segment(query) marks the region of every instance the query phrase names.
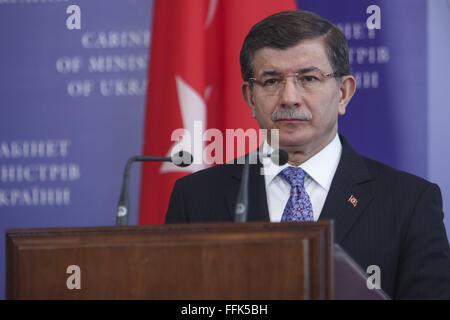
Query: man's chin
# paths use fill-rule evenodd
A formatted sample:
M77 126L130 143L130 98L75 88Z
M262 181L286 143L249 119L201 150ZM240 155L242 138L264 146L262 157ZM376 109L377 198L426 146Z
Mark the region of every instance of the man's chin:
M282 134L280 137L279 143L280 147L283 146L283 147L292 149L293 148L297 148L303 146L308 143L311 139L311 137L304 136L300 136L294 137L292 135L285 137L284 138Z
M280 138L279 147L282 149L288 152L291 152L302 151L307 144L308 144L308 140L306 139L287 140L281 140Z
M288 152L302 151L306 147L314 140L314 136L311 132L307 132L307 130L303 130L302 132L296 131L285 130L285 128L279 130L279 134L278 147ZM278 146L270 140L270 144L274 149Z

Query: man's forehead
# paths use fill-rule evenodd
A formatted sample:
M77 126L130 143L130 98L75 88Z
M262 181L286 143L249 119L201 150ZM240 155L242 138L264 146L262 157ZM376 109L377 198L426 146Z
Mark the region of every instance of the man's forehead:
M331 67L326 53L325 44L322 38L317 38L313 39L307 39L290 48L282 49L268 47L264 47L256 51L253 58L253 61L256 74L260 74L273 71L284 72L297 72L302 69L309 68L316 68L322 70L326 69L327 70Z

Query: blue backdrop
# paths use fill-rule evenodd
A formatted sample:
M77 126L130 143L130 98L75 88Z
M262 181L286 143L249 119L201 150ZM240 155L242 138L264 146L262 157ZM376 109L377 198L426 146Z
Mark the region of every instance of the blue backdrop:
M0 0L0 290L0 298L4 298L5 270L5 230L12 228L56 227L113 225L123 169L127 158L141 152L146 83L151 37L152 0L74 0L69 2L65 0ZM450 134L450 129L445 120L450 118L448 81L449 61L449 10L447 1L403 0L388 1L370 0L299 0L299 8L316 12L337 24L344 32L349 40L352 67L358 82L358 90L345 116L340 119L340 130L360 153L438 183L443 191L445 210L450 196L450 176L445 161L450 155L450 144L444 141ZM140 176L137 164L131 172L131 203L130 224L136 224ZM381 29L373 32L366 29L366 7L375 3L381 8ZM65 10L71 5L79 5L82 29L68 29L67 21L72 15ZM450 228L450 217L446 214L447 233Z

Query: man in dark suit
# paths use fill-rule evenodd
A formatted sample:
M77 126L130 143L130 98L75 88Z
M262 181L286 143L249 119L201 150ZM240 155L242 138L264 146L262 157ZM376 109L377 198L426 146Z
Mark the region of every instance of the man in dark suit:
M254 26L245 39L241 52L242 94L261 128L270 129L260 151L270 153L275 140L289 154L289 164L277 166L269 161L250 166L248 221L316 221L320 219L334 219L335 240L364 270L372 264L381 267L381 288L393 298L450 298L450 250L443 222L442 201L439 187L423 179L391 168L378 162L360 156L350 146L344 137L338 135L338 115L343 115L356 89L356 80L351 76L347 40L335 25L315 14L303 11L289 11L270 16ZM232 221L243 166L238 164L226 164L194 173L176 181L166 216L166 223L189 222L211 222Z

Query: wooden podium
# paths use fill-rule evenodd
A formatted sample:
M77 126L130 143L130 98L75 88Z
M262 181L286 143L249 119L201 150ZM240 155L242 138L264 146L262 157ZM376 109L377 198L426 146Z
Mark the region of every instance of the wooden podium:
M7 230L7 242L6 299L169 299L186 300L209 299L219 300L262 299L334 299L333 238L331 220L305 223L259 223L184 224L157 226L104 227ZM71 288L69 283L75 274L69 266L79 267L78 278L81 288Z

